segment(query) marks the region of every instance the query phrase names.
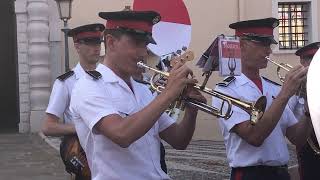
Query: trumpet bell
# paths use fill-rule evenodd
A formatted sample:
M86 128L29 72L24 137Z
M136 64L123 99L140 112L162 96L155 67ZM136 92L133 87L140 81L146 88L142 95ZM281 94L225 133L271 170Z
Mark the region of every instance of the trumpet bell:
M258 121L263 115L265 111L267 103L267 99L266 96L261 96L254 104L252 109L253 109L252 113L251 114L251 122L254 126Z

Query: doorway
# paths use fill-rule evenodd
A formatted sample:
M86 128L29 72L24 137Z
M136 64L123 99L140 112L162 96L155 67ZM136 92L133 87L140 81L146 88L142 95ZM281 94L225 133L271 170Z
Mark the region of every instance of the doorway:
M3 24L0 29L0 110L1 114L0 119L0 133L14 132L18 132L19 114L18 77L17 58L16 28L16 19L14 5L15 0L0 0L0 20Z

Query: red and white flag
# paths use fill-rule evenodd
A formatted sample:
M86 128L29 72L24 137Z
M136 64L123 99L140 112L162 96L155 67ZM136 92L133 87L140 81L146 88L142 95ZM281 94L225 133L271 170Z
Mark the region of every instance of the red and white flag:
M191 24L189 15L186 7L183 0L134 0L133 6L133 10L143 11L144 10L153 10L161 14L161 21L153 27L153 37L157 43L157 45L149 44L148 47L156 54L160 56L181 50L184 46L188 48L191 40Z

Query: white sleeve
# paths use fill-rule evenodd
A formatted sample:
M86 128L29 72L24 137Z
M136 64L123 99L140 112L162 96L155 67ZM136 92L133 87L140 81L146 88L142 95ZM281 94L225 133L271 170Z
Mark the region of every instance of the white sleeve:
M168 115L167 113L163 113L160 117L158 121L159 125L159 133L166 129L174 123L175 123L175 120Z
M72 98L72 106L75 106L75 110L84 122L90 129L94 133L93 128L102 118L111 114L120 114L116 110L113 105L112 97L109 94L107 90L103 88L102 84L98 82L90 80L84 79L82 81L80 80L73 92ZM75 103L73 103L73 100L75 100Z
M295 108L298 103L298 99L296 95L295 95L291 97L288 102L288 106L293 112Z
M231 109L232 113L231 117L229 119L219 118L220 123L219 124L223 126L229 131L236 125L242 123L242 122L250 120L250 115L246 112L240 108L234 105L231 105ZM215 90L219 92L223 93L235 98L238 98L238 95L231 89L227 87L224 87L216 86ZM222 104L222 100L215 97L212 97L212 105L217 108L220 109L220 108ZM223 108L223 112L224 114L227 110L228 104L224 103Z
M283 113L281 118L284 118L284 120L282 124L282 128L283 126L284 128L285 129L296 124L297 122L298 124L298 120L291 109L287 106L286 106Z
M304 115L305 108L304 107L304 100L301 104L299 101L301 97L299 97L295 95L291 97L288 102L288 106L295 116L297 120L300 120Z
M175 123L175 120L166 113L164 113L159 117L158 121L159 127L158 131L159 133L166 129L174 123ZM149 94L150 92L150 96L152 96L149 103L153 100L158 96L157 92L151 93L152 92L148 89L146 92L146 94Z
M56 116L61 119L63 119L63 115L66 109L69 104L70 99L68 90L65 83L59 80L55 80L50 97L49 103L47 109L46 108L46 113L52 114Z

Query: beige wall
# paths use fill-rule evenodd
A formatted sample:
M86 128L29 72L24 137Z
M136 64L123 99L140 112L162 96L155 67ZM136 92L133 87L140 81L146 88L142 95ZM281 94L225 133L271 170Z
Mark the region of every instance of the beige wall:
M272 15L272 10L271 12L272 5L272 1L270 0L239 0L240 7L241 7L240 11L242 16L241 15L241 20L256 19L260 18L271 17Z
M271 17L272 15L272 0L266 0L203 0L199 1L189 0L184 0L190 15L192 26L192 38L190 48L196 55L195 59L190 65L201 83L201 71L197 68L194 65L203 52L205 51L218 34L232 35L234 31L228 28L228 25L239 20L244 20ZM91 0L89 1L73 1L73 7L72 18L70 21L70 27L74 27L82 24L98 22L105 23L102 19L97 16L98 11L111 11L122 10L125 5L132 5L132 0ZM196 132L194 139L221 139L220 131L218 130L217 125L216 118L213 117L201 112L199 115ZM287 54L277 54L272 58L286 62L294 65L298 63L298 58L291 53ZM271 79L278 81L278 79L275 74L275 66L271 65L265 70L263 70L263 74ZM221 79L215 72L208 84L208 87L214 87L214 84ZM70 40L71 54L71 66L76 63L76 55L71 41ZM318 3L318 9L320 9L320 3ZM320 21L318 24L320 30ZM211 101L210 97L207 98Z

